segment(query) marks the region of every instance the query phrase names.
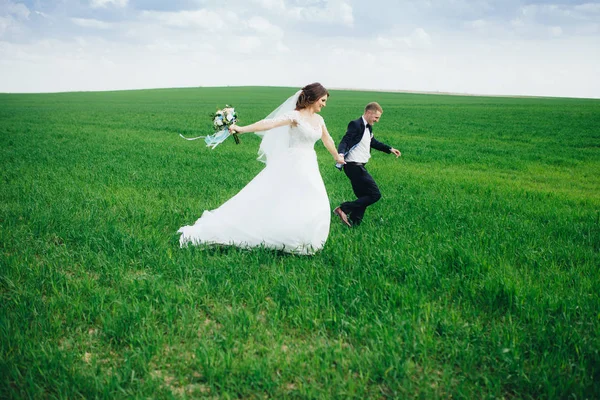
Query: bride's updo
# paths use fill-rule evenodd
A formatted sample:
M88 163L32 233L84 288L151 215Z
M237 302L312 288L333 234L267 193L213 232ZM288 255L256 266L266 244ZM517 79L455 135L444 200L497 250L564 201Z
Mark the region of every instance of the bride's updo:
M302 91L299 96L296 103L296 110L300 110L305 108L314 103L323 96L325 95L329 96L329 91L319 83L312 83L302 88Z

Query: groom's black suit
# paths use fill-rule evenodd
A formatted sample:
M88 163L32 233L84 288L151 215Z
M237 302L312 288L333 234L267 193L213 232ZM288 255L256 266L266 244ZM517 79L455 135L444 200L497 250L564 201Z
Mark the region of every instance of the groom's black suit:
M344 172L350 180L352 187L357 199L351 202L345 202L340 205L341 210L348 215L354 226L360 224L363 218L366 208L370 205L376 202L381 198L381 194L376 183L365 167L365 163L353 162L347 162L343 167ZM346 134L342 139L338 147L338 153L343 154L345 158L359 143L363 137L365 130L365 124L362 117L358 119L351 121L348 125ZM373 136L372 131L372 126L366 125L371 134L370 147L389 154L392 148L389 146L376 140Z

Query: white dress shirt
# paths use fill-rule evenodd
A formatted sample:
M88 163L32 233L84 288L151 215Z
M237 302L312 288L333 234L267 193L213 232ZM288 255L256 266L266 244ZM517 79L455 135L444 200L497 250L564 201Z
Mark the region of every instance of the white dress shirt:
M362 117L365 127L365 129L361 141L350 151L346 157L346 162L368 163L371 155L370 153L371 133L367 127L367 121Z

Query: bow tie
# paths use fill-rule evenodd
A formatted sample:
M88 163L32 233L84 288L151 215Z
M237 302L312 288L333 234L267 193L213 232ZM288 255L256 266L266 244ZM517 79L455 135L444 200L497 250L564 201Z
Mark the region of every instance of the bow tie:
M366 128L370 130L368 131L372 131L372 125L368 124L366 124Z

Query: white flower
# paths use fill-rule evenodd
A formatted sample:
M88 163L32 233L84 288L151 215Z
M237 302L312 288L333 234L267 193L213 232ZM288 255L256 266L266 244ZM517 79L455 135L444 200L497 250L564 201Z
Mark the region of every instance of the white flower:
M230 112L226 117L227 121L231 122L234 118L232 114Z
M223 124L223 123L222 119L217 119L216 121L216 125L218 126L222 126Z

